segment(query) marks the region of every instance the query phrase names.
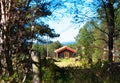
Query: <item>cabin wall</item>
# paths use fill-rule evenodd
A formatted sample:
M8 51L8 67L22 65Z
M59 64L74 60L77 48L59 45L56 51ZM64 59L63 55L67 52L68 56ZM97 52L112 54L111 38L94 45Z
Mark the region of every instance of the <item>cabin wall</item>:
M75 53L72 52L68 50L65 50L59 53L58 54L58 58L66 58L75 57Z

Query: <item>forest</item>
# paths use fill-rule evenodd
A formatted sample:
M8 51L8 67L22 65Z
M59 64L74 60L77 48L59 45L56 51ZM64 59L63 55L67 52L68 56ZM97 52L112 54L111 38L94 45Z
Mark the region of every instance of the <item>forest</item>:
M60 0L0 0L0 83L119 83L120 81L120 25L119 27L120 21L120 1L118 0ZM79 28L79 32L75 38L75 42L71 44L67 44L67 46L74 49L77 51L75 57L71 58L55 58L55 50L61 48L62 46L66 46L58 41L54 41L50 40L60 36L60 34L56 32L56 30L50 27L50 26L45 19L60 21L61 16L55 16L53 12L61 9L65 9L67 11L59 13L63 17L66 13L71 15L73 25L78 24L77 28ZM82 7L90 7L86 11L82 12ZM80 28L81 23L84 25Z

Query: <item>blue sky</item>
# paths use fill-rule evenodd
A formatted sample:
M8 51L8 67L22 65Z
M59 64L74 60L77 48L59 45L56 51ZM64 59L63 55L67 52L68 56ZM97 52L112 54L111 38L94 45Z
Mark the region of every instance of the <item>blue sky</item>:
M63 18L58 22L53 21L55 22L51 21L48 22L48 23L50 27L55 29L56 33L59 33L60 35L60 37L52 39L53 41L57 41L57 40L61 42L71 42L72 40L72 42L76 40L74 39L78 33L79 29L80 28L76 28L75 25L74 26L71 22L72 18L70 17L65 17Z
M45 23L46 23L51 27L49 28L53 28L55 31L55 32L60 34L60 37L52 39L53 41L57 41L57 40L61 42L61 43L64 42L69 42L73 41L71 42L75 41L75 37L76 37L78 33L80 28L84 25L85 21L82 22L78 24L74 23L73 24L73 19L74 15L75 15L71 9L75 10L74 9L75 7L75 3L71 3L68 1L69 2L65 2L64 5L67 7L64 7L57 9L56 10L52 12L52 15L47 17L47 18L44 19ZM87 16L91 16L94 15L90 12L93 11L86 5L90 5L88 4L94 1L92 0L82 0L86 2L83 4L82 2L80 5L80 2L78 6L77 4L77 8L80 10L78 11L82 13L80 14L79 15L80 19L81 18L80 20L82 20L86 18ZM79 2L76 0L71 0L74 1ZM84 15L85 15L86 14L86 16L81 16ZM87 14L85 13L87 12Z

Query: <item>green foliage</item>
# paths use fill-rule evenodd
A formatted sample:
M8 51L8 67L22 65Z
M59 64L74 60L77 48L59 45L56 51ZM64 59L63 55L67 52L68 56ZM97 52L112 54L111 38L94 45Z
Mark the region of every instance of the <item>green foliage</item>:
M65 68L60 68L54 64L54 61L50 59L48 59L48 60L44 59L44 63L42 65L43 78L42 78L44 80L45 83L66 83L69 82L70 79L68 74L69 74ZM45 63L45 64L44 64Z
M38 40L36 41L42 42L44 41L43 36L48 36L52 38L54 37L58 37L60 35L55 33L53 29L50 29L49 25L48 25L40 20L39 24L36 20L41 17L45 17L52 14L51 9L49 11L49 7L48 7L50 3L44 2L42 2L38 0L34 0L36 4L30 5L30 1L34 1L32 0L11 0L11 2L2 0L0 2L7 5L3 5L4 14L3 12L2 14L2 5L0 5L1 9L0 10L0 18L1 24L3 19L1 16L5 14L4 18L5 22L3 22L0 27L0 31L2 32L2 40L4 37L3 48L4 50L0 58L0 67L2 67L0 71L3 71L0 77L0 80L3 80L7 82L17 83L21 83L25 75L27 77L25 81L26 83L30 83L32 78L31 67L32 63L29 52L30 51L33 40ZM80 55L84 58L88 59L87 61L91 64L89 68L85 65L90 65L86 63L82 65L84 69L82 69L78 67L66 67L60 68L54 64L53 60L43 60L42 63L42 73L43 77L42 78L45 82L46 83L80 83L78 82L85 83L89 83L87 82L94 83L119 83L120 81L120 69L118 65L117 64L113 64L113 68L112 73L113 73L113 77L111 80L109 77L109 65L108 63L104 63L98 62L95 64L92 63L92 57L94 56L95 59L100 58L103 52L99 49L95 49L92 47L96 46L99 48L103 48L104 46L102 41L93 41L102 37L107 38L105 34L103 34L97 30L95 29L93 30L91 25L89 22L84 25L82 29L81 28L77 37L76 37L78 54ZM47 45L33 44L33 49L40 52L40 56L44 58L47 54L46 46L48 46L48 53L50 57L54 57L54 50L62 46L61 45L58 41ZM115 32L112 36L112 37L116 37L115 45L114 45L116 53L118 56L120 51L119 46L119 26L120 14L119 9L120 11L119 5L116 4L115 18ZM102 18L99 23L101 28L103 32L108 32L108 30L106 30L106 23L105 19ZM101 15L100 18L103 16L105 17L105 12L104 12L102 7L101 6L99 11L98 9L98 14ZM9 9L9 3L10 5L10 10L7 11L6 9ZM110 22L107 24L111 24L114 23L114 22ZM110 18L106 18L110 21L112 19ZM13 71L12 75L10 77L11 71ZM107 7L111 12L111 8ZM115 2L119 4L118 0ZM110 47L113 45L111 43ZM108 36L109 37L108 39L112 38ZM108 12L108 14L112 14L110 13ZM114 24L112 25L109 26L113 26ZM112 31L111 28L110 31ZM6 60L5 62L3 61Z
M32 49L33 49L39 52L41 57L41 58L45 58L47 54L45 53L47 53L46 49L46 45L42 44L33 44Z
M78 49L77 47L77 49L80 54L82 54L82 59L83 57L89 60L87 61L90 62L91 62L92 58L93 50L93 43L94 39L93 32L91 28L91 26L89 26L89 23L87 23L83 26L84 27L80 29L79 32L79 33L76 38L77 44Z
M90 83L88 82L93 83L119 83L120 79L119 80L120 76L120 67L116 64L113 65L113 79L109 79L109 66L108 61L103 62L102 63L100 59L97 63L92 64L90 67L83 67L85 68L77 67L64 67L60 68L54 64L54 60L52 59L42 59L42 81L44 81L46 83ZM7 76L5 76L1 79L3 79L7 82L9 80L13 81L11 82L17 83L21 82L23 80L23 76L25 76L21 73L22 74L18 74L16 71L13 76L10 78ZM31 74L27 74L27 79L26 77L25 83L32 83L31 78Z
M76 49L76 43L72 43L74 44L69 44L68 46L74 49Z
M120 8L118 7L115 12L116 17L115 18L115 36L119 38L120 36L119 37L120 32L119 34L120 26L120 20L119 22L120 18Z
M54 51L62 46L60 42L59 41L55 41L57 42L53 42L48 44L33 44L32 49L36 50L36 51L40 52L40 54L41 58L45 58L47 56L47 52L48 50L48 55L49 57L53 57L53 59L55 55L53 54L55 54Z
M58 41L48 44L48 55L49 57L53 57L53 59L55 55L54 51L59 48L63 46L62 45L59 41Z
M112 75L116 76L112 78L114 79L109 79L109 73L108 71L109 67L108 62L104 61L106 62L101 62L101 60L100 60L96 63L92 64L91 67L87 68L89 67L85 67L82 69L79 67L64 67L60 68L55 65L54 65L53 61L52 63L50 59L45 67L44 65L44 70L43 70L44 72L43 76L44 76L43 80L48 79L50 79L43 82L50 83L90 83L88 82L93 83L105 83L103 82L110 83L110 82L113 83L111 82L119 83L119 79L120 75L118 72L120 72L120 71L116 71L119 69L119 66L115 65L117 66L114 66L113 70L114 74ZM48 73L48 77L47 75Z
M105 36L105 34L98 29L96 28L94 28L94 34L93 34L95 41L94 42L94 46L92 47L94 47L93 60L98 61L96 60L101 59L102 55L103 57L104 48L106 44L107 39L106 42L104 39L106 39ZM101 29L101 28L100 27L100 29Z
M0 32L2 36L0 36L0 39L3 39L4 41L1 46L2 46L3 50L2 51L2 57L4 58L0 58L0 66L2 67L0 71L2 71L7 75L3 75L0 77L4 76L9 75L7 76L12 76L13 74L13 78L17 78L21 81L21 75L23 75L23 76L30 71L31 71L31 65L32 63L30 53L31 48L34 41L37 40L39 43L44 41L44 37L47 36L51 37L52 38L57 37L60 35L56 33L55 33L54 29L51 29L47 23L44 23L41 19L40 17L45 17L51 15L52 13L50 9L48 7L50 3L46 1L44 2L45 1L27 0L11 0L7 1L1 0L0 7L0 20L2 24L1 24L0 28ZM45 51L44 46L38 47L39 46L35 46L36 50L40 51L40 55L43 57L45 57ZM5 62L1 64L2 59L3 60L7 60ZM20 76L20 77L14 77L18 75ZM4 22L1 21L4 19ZM39 22L37 21L39 18ZM16 71L18 72L16 75ZM34 3L32 2L34 1ZM7 5L4 5L5 4ZM1 14L2 13L4 14Z

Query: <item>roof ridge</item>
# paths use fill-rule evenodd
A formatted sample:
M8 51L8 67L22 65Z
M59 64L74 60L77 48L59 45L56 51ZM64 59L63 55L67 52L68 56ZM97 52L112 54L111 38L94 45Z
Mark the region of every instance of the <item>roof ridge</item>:
M71 48L67 46L63 46L63 47L56 49L57 50L53 51L57 53L65 49L69 50L76 53L76 50Z

